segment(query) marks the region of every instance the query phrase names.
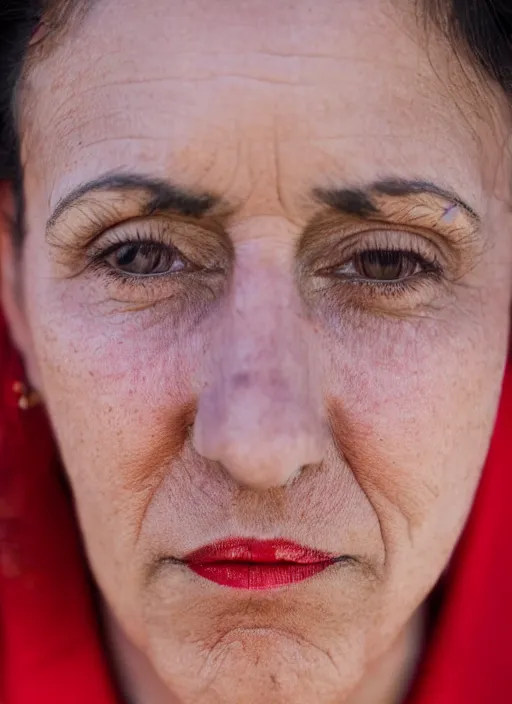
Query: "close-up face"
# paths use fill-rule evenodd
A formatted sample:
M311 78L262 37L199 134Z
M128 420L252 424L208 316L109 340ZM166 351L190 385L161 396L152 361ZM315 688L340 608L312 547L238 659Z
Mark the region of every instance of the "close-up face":
M490 441L507 354L512 262L504 111L497 96L433 28L426 31L411 0L258 1L97 0L84 16L74 18L50 47L35 46L20 95L19 118L25 183L26 231L19 267L4 241L3 264L5 305L33 382L44 399L74 499L88 559L108 614L181 703L337 702L357 687L363 672L389 648L445 570L469 512ZM193 553L212 544L247 557L253 541L267 541L273 558L287 565L208 566L216 550Z

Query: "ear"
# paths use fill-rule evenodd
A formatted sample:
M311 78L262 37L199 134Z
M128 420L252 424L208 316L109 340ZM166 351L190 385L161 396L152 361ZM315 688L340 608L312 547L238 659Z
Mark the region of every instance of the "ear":
M12 225L15 213L15 204L13 192L11 185L8 181L0 181L0 303L8 325L13 342L23 358L29 382L35 390L39 388L39 376L33 348L33 344L23 299L22 272L22 257L14 245L12 234Z

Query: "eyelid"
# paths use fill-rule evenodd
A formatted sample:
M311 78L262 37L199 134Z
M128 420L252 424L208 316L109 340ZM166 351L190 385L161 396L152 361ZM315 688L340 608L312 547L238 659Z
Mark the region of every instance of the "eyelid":
M158 245L163 245L177 249L171 239L168 228L163 228L160 226L151 226L151 233L143 231L149 229L144 225L144 221L137 220L126 221L115 227L109 228L96 236L86 246L88 258L101 255L106 255L107 251L114 251L115 248L131 243L152 243Z
M438 249L437 243L434 239L428 238L423 235L418 233L414 233L407 229L394 227L390 228L370 228L348 239L348 242L343 242L342 251L361 248L366 250L371 248L373 242L376 249L400 250L413 248L418 249L418 242L421 242L425 247L431 247Z
M136 234L143 231L147 231L147 239L165 244L172 245L171 237L183 236L183 231L197 232L202 229L198 224L183 220L160 215L154 215L149 217L136 217L124 220L108 227L104 227L101 232L97 232L88 241L83 244L83 248L88 248L93 244L101 240L111 238L121 241L129 241L133 238L136 242L139 238Z
M403 199L376 198L379 214L362 217L357 215L343 216L331 210L327 213L321 212L310 222L297 246L297 258L310 263L335 241L345 241L351 237L359 237L370 231L385 231L404 232L423 238L438 249L439 256L449 262L451 268L465 270L481 253L486 243L478 222L468 216L461 207L458 212L458 217L449 221L443 221L443 215L449 205L448 201L428 195L417 196Z
M352 227L352 232L324 231L323 237L315 239L308 248L303 250L303 254L299 262L299 270L304 273L309 270L319 271L330 268L345 261L359 253L373 249L377 250L381 249L412 252L428 260L439 259L448 265L445 255L434 237L412 232L410 228L404 228L376 223L372 226L364 222L364 226Z
M155 228L154 223L146 218L130 224L129 228L120 227L109 230L97 239L87 252L87 262L80 273L92 275L95 279L103 282L109 299L122 303L136 302L146 307L163 300L176 299L183 291L183 282L186 278L188 290L213 291L220 281L225 280L225 262L217 248L211 247L210 258L203 255L202 261L196 256L189 256L179 242L174 242L166 222L160 222L160 227ZM129 244L146 244L160 246L169 249L187 265L184 270L163 272L155 274L139 275L130 273L111 265L107 260L108 256L121 247ZM208 286L204 285L207 276ZM186 240L181 231L182 240Z
M127 193L97 193L91 192L75 203L71 209L62 215L55 221L51 217L47 224L46 231L46 238L49 246L66 247L72 247L76 249L83 249L95 238L125 222L139 219L146 197L139 193L140 198L134 198L133 193L129 197Z
M156 214L149 217L138 217L123 221L91 236L75 245L68 243L61 245L59 249L62 256L61 263L70 269L76 269L85 266L95 257L101 256L109 246L141 241L152 242L175 248L185 258L202 266L207 264L211 267L227 266L232 257L231 247L228 239L222 232L185 218Z

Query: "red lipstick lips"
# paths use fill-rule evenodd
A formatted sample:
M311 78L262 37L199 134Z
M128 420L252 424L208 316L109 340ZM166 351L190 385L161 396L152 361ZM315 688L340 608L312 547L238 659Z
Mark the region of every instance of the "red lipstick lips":
M231 538L203 547L185 556L183 560L192 571L204 578L221 585L242 589L261 590L274 588L300 582L324 570L336 561L333 556L286 540L261 540L241 538Z

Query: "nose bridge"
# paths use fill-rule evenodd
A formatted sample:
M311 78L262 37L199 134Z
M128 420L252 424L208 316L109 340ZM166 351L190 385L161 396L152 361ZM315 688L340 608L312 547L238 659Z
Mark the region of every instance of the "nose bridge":
M311 353L309 325L304 318L300 297L296 289L290 265L279 261L256 261L252 256L250 262L238 262L230 294L215 333L210 353L210 368L205 389L200 397L195 427L196 449L203 455L222 464L239 484L262 489L286 484L303 465L321 462L325 436L318 369Z

